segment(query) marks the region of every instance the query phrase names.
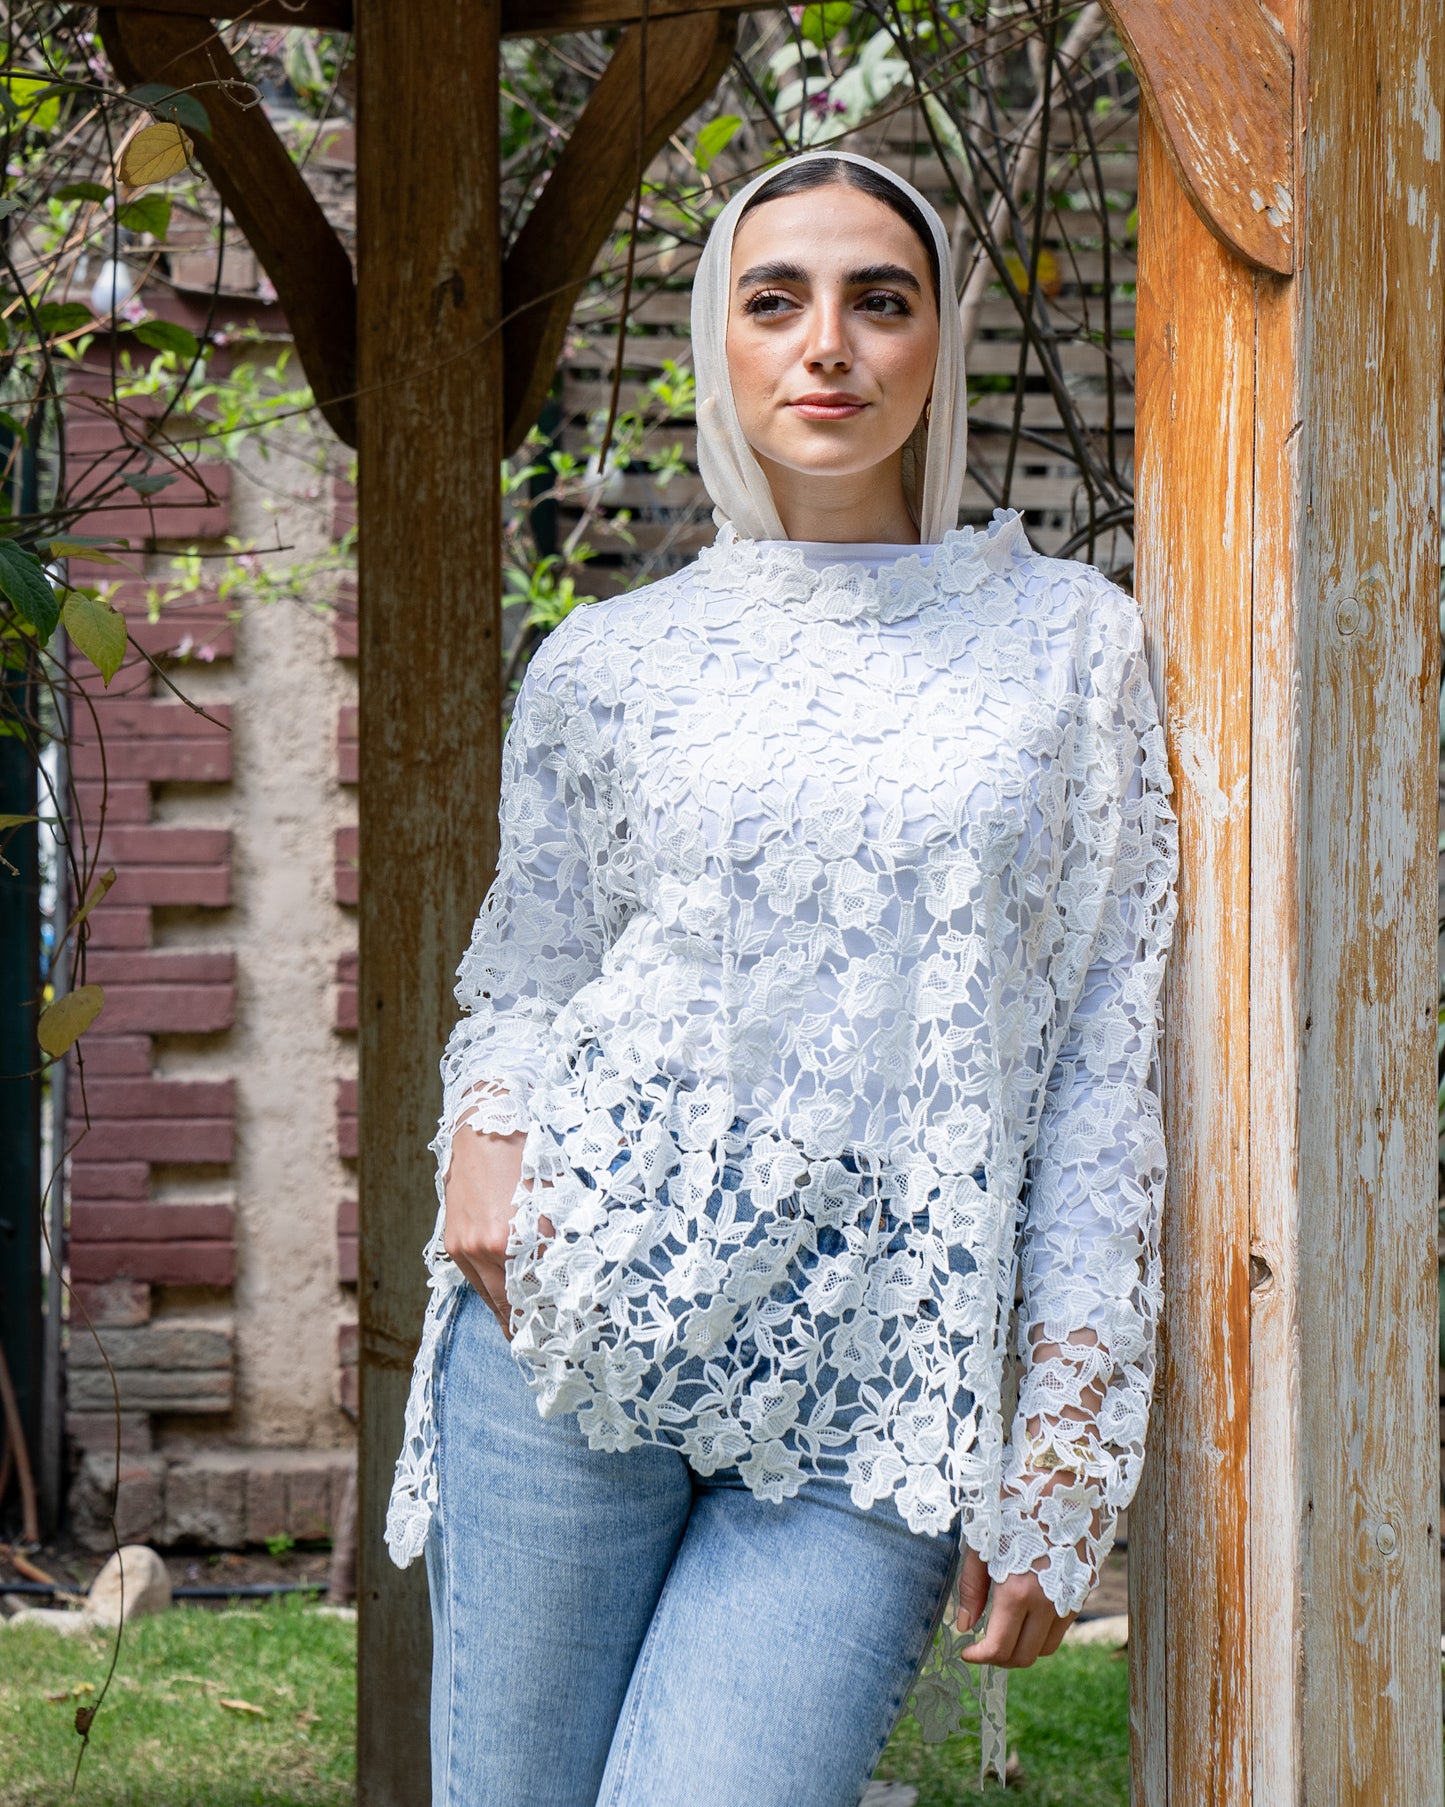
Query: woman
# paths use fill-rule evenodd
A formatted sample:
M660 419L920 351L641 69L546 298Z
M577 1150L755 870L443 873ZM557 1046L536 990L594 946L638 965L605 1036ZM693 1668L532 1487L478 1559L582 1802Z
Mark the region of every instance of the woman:
M1173 923L1176 850L1169 777L1134 604L1092 568L1036 556L1012 513L983 533L955 528L967 435L962 346L942 222L911 187L861 157L818 153L759 177L721 212L701 260L692 302L701 470L720 524L716 544L674 577L569 615L531 662L506 740L500 864L458 975L463 1015L445 1052L432 1287L387 1535L398 1562L426 1552L433 1601L433 1800L471 1807L851 1807L859 1798L956 1587L971 1662L1019 1668L1054 1650L1096 1576L1142 1462L1160 1284L1156 1226L1166 1164L1155 1084L1158 992ZM1021 1280L1019 1402L1007 1437L999 1395L1016 1277Z

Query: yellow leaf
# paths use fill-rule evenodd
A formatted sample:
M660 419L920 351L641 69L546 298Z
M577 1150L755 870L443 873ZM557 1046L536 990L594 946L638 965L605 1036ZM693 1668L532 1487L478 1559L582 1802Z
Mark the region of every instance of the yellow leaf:
M188 166L193 142L181 128L172 122L162 121L147 125L132 138L122 152L119 169L120 179L128 187L134 189L165 180L178 174Z
M1037 264L1038 287L1049 298L1056 297L1062 287L1062 278L1057 258L1053 252L1043 247L1039 253ZM1016 287L1022 293L1027 293L1030 286L1029 268L1016 253L1008 252L1003 259Z
M104 1001L103 987L88 983L54 1000L42 1012L38 1027L38 1039L43 1052L57 1058L66 1052L99 1015Z
M68 594L61 610L61 619L72 642L99 670L107 686L122 663L127 641L124 617L100 597L75 589Z
M102 550L89 542L56 537L49 542L49 553L52 558L75 557L106 564L120 564L120 560L112 554Z
M241 1714L265 1717L266 1713L264 1708L239 1698L220 1697L218 1704L222 1707Z
M71 933L85 921L91 911L104 897L115 882L116 872L114 868L109 868L97 881L89 897L72 918L66 929L62 939L68 939Z

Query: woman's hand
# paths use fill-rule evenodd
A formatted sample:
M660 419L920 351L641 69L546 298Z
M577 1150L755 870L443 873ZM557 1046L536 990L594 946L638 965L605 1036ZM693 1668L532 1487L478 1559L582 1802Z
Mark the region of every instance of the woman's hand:
M1076 1614L1061 1617L1044 1593L1038 1577L1034 1573L1015 1574L998 1583L992 1583L984 1561L971 1548L966 1550L959 1588L960 1618L967 1628L976 1624L992 1590L994 1595L992 1612L985 1634L961 1653L966 1661L1008 1668L1027 1668L1039 1657L1054 1654Z
M505 1135L479 1132L463 1125L454 1134L445 1188L444 1248L471 1285L483 1297L507 1335L509 1315L504 1272L513 1201L520 1177L525 1131Z

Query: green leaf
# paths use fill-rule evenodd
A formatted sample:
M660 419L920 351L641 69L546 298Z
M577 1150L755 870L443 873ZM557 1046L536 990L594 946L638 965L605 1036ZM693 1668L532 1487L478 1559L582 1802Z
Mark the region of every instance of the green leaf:
M7 217L24 205L23 198L16 196L10 196L0 200L0 218Z
M724 115L711 120L699 131L694 148L694 156L699 168L706 171L719 154L725 149L742 125L741 117L731 115Z
M6 596L22 619L34 629L42 644L48 642L59 620L60 606L53 589L38 559L34 554L22 548L12 540L0 539L0 592Z
M800 26L802 37L821 49L849 24L854 8L848 4L833 4L809 5L804 8Z
M141 323L132 329L135 337L148 346L161 351L174 353L182 359L194 359L199 353L198 339L187 329L177 323L156 319Z
M104 995L102 986L92 984L82 986L52 1001L41 1014L37 1035L42 1050L53 1058L64 1054L94 1021L103 1007Z
M39 818L33 814L16 814L2 813L0 817L0 831L10 829L25 824L37 822Z
M211 127L208 113L195 94L164 83L153 82L143 84L127 92L125 98L134 104L143 107L159 120L171 122L210 135Z
M99 203L109 199L112 191L107 187L99 183L90 181L79 181L65 185L56 191L54 198L62 202L80 200L90 201Z
M143 196L125 203L117 210L117 218L120 225L133 231L148 233L157 239L164 239L168 228L172 206L172 200L168 195L157 193Z
M94 317L89 307L81 302L54 302L43 304L35 310L36 319L42 333L49 337L66 334L93 323Z
M61 619L72 642L99 670L107 687L123 660L128 640L123 616L102 599L77 590L68 595L61 611Z
M0 428L16 437L22 437L26 430L22 423L12 414L0 408ZM0 350L4 350L4 345L0 342Z
M176 481L177 477L175 473L163 473L159 474L126 474L120 480L133 489L138 495L147 496L153 495Z

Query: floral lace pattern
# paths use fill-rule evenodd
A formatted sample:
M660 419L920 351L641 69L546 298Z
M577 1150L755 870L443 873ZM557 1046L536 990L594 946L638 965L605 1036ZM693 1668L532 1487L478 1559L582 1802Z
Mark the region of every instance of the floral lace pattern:
M1138 1480L1152 1385L1165 1153L1157 1094L1158 1003L1176 907L1177 841L1165 752L1135 604L1092 568L1034 554L1014 513L966 530L879 570L810 564L794 547L721 535L686 571L568 616L532 660L506 741L499 869L460 967L435 1150L439 1204L456 1125L527 1133L507 1268L514 1350L545 1414L572 1410L596 1447L672 1442L701 1473L734 1462L763 1498L789 1497L811 1472L845 1473L859 1506L889 1499L915 1531L955 1531L1000 1578L1032 1569L1060 1612L1082 1605ZM399 1564L419 1555L436 1498L430 1370L460 1275L441 1247L441 1214L426 1253L432 1286L386 1535ZM1019 1406L1006 1428L999 1398L1017 1275Z

